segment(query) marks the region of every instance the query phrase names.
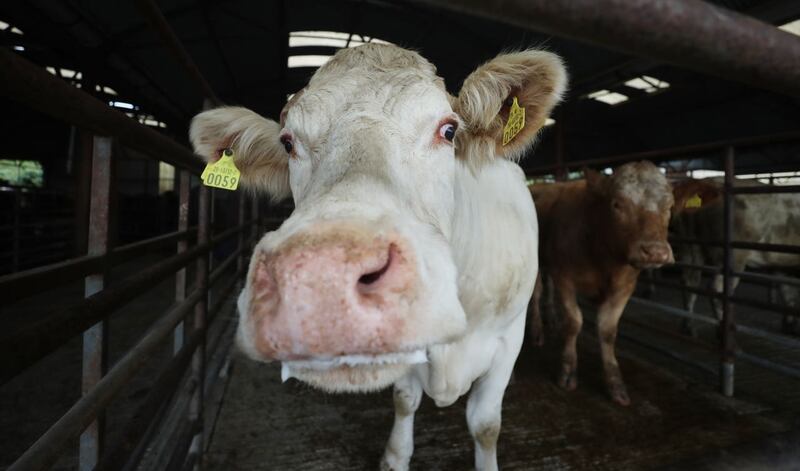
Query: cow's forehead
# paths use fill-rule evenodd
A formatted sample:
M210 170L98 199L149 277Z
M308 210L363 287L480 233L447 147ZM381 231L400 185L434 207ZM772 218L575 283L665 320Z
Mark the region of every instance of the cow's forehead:
M414 101L437 102L448 103L443 80L437 76L435 67L415 52L389 45L368 44L356 48L340 50L333 58L316 72L300 97L287 109L287 113L298 118L304 122L322 117L340 116L344 111L363 108L377 109L384 114L404 113L403 107Z
M628 198L636 204L651 210L656 210L663 206L671 203L673 198L671 188L666 178L656 166L649 162L633 162L622 166L615 170L612 180L613 191Z

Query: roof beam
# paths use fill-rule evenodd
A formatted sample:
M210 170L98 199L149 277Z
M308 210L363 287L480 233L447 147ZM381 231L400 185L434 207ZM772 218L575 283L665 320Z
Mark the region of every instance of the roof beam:
M0 94L12 100L20 102L33 109L98 134L116 137L124 145L179 167L188 169L198 173L201 168L200 160L189 149L157 131L140 124L96 98L49 73L44 69L24 59L20 55L5 49L0 49Z
M605 47L611 49L658 60L727 79L734 80L769 89L789 95L800 96L800 68L796 67L800 60L800 38L754 18L698 0L573 0L566 2L547 0L506 0L500 10L491 2L480 0L417 0L425 4L496 20Z

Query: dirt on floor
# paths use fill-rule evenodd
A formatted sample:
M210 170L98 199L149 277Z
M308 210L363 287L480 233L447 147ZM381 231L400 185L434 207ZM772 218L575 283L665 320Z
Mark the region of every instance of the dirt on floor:
M519 358L512 384L507 389L503 410L503 424L498 447L499 466L506 470L624 470L655 469L680 463L683 470L722 450L791 429L792 420L763 405L719 396L710 386L684 379L624 352L619 359L633 403L628 407L617 406L607 398L603 385L596 339L584 333L579 350L581 367L578 390L568 393L558 388L553 381L559 364L556 338L541 349L526 345ZM376 470L393 422L391 392L360 395L325 395L293 380L281 385L278 364L258 364L239 357L235 362L227 392L209 448L207 469L225 471L262 470ZM411 469L436 471L473 469L473 445L465 423L465 397L448 408L438 408L426 397L415 418L415 449Z

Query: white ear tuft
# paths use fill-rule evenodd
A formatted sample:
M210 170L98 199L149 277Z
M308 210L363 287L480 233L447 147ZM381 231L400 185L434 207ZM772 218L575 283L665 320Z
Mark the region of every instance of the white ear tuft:
M566 90L568 78L565 67L559 56L545 51L533 49L501 55L479 67L466 79L455 104L456 111L467 125L466 131L457 142L458 155L473 164L479 164L497 156L518 161L535 142L536 137L554 107L561 99ZM518 100L519 105L525 109L525 126L505 147L502 143L503 129L508 119L510 107L514 97Z
M276 201L291 195L288 171L288 157L279 140L280 126L275 122L265 118L250 110L240 107L222 107L199 113L192 121L190 128L190 139L196 152L207 161L217 161L224 149L231 148L234 152L234 161L241 174L241 182L245 187L268 194Z

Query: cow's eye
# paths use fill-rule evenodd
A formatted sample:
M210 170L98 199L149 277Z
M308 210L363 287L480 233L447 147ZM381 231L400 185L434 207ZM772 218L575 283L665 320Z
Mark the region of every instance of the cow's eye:
M280 137L280 140L284 147L285 151L289 154L291 154L293 150L293 144L292 140L290 136L285 135Z
M439 136L445 139L450 142L453 142L455 135L457 127L455 123L444 123L439 129Z

